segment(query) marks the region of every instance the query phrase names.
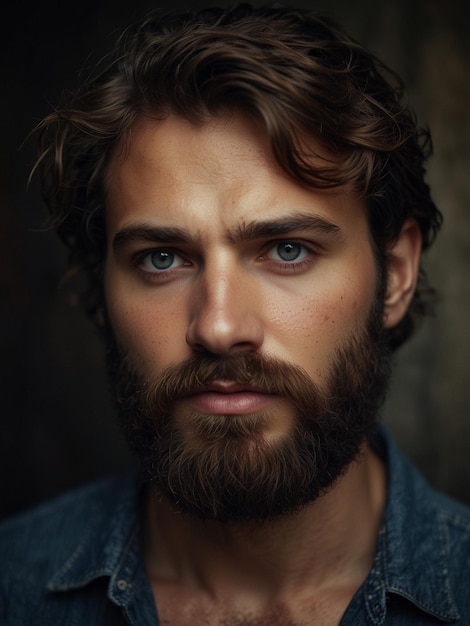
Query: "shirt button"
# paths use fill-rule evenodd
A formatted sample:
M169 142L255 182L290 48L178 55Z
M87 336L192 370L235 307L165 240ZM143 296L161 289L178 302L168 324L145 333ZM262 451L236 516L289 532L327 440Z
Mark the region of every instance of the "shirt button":
M122 579L121 579L117 581L117 586L120 591L124 591L127 589L128 585L126 581Z

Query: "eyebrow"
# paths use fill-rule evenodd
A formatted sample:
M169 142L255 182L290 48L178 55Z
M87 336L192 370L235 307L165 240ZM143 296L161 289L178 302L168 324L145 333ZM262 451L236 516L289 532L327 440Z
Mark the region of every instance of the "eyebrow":
M290 234L295 231L314 231L330 235L339 240L344 240L345 235L339 226L322 217L315 215L301 213L272 220L248 222L237 227L233 232L229 232L227 236L228 240L233 243Z
M345 237L344 233L339 226L320 216L300 213L282 218L244 223L226 234L227 241L231 243L237 243L289 234L296 231L314 231L331 236L339 242L343 241ZM113 238L113 247L116 251L135 241L143 241L155 243L165 243L169 244L180 243L189 244L200 237L195 237L183 228L167 226L149 226L145 224L137 224L120 230Z
M113 238L113 247L116 251L135 241L142 241L156 243L190 243L193 239L188 232L181 228L164 226L162 227L148 226L143 223L120 230Z

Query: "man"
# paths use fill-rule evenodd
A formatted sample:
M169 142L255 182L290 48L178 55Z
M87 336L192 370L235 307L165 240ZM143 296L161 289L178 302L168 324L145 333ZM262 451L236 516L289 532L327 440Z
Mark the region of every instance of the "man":
M427 307L430 291L420 270L420 251L431 244L442 220L423 177L429 139L403 103L401 86L390 72L329 21L300 11L242 6L232 10L155 16L125 36L114 62L41 124L43 184L54 225L71 250L71 261L89 275L88 307L107 338L111 381L124 431L144 471L86 487L4 525L1 532L3 573L0 613L4 624L328 625L470 623L470 601L467 589L470 519L469 510L432 490L377 426L377 415L387 387L391 353L411 335Z

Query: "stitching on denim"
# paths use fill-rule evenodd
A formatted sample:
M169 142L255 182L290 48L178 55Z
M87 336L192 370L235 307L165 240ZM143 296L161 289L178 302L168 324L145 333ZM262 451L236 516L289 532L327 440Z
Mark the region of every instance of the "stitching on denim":
M461 516L457 513L450 513L441 507L439 507L439 511L438 513L444 523L448 523L453 525L453 526L465 531L470 534L470 522L466 520Z
M419 600L402 587L394 585L390 585L387 580L387 591L395 593L407 599L421 609L438 618L447 621L455 621L461 617L457 610L450 586L450 583L447 566L447 558L450 553L449 536L447 526L444 521L441 512L436 510L436 516L440 538L440 549L441 571L444 579L445 591L449 610L443 611L425 602Z
M399 586L390 583L387 565L389 561L388 546L388 529L386 524L381 528L378 539L378 546L376 560L371 571L371 577L369 585L375 580L379 579L379 569L381 572L383 585L387 593L395 593L403 597L412 602L415 606L428 613L440 619L447 621L453 621L461 617L455 608L455 604L452 599L452 594L449 585L449 580L447 570L445 566L446 562L446 557L449 553L449 547L448 538L445 527L442 527L441 520L438 515L439 530L441 541L440 553L442 566L442 571L445 577L446 593L449 607L449 611L443 611L418 600L413 594ZM382 624L386 617L386 604L382 621L373 614L370 604L373 594L366 593L366 604L368 621L375 625Z
M137 590L135 584L128 581L132 578L132 570L135 570L137 561L134 549L132 551L132 546L135 542L135 541L139 526L137 523L134 527L124 548L122 554L118 563L111 575L111 579L109 589L114 601L121 605L127 604L134 596ZM117 584L117 580L122 578L125 579L127 584L125 591L120 591L118 595L114 592ZM124 567L125 561L129 559L130 555L133 561L131 569L128 564ZM121 568L124 576L121 575Z
M456 612L443 612L438 609L418 600L412 595L407 591L399 587L398 587L392 585L388 587L388 591L395 594L399 595L412 602L414 605L428 613L440 619L447 621L454 621L460 618L460 615Z
M453 613L457 617L461 617L455 607L455 602L450 585L449 575L447 563L450 553L450 540L448 527L443 518L442 511L437 511L437 516L440 536L442 541L441 546L442 573L443 573L445 580L445 588L449 605Z
M90 536L92 535L96 517L93 517L88 527L81 540L70 556L58 571L51 579L46 586L49 591L65 591L84 586L99 576L110 575L112 573L109 568L98 567L99 568L79 573L79 576L71 580L63 581L63 579L70 571L83 552L86 546L89 542Z
M386 603L384 597L385 591L384 578L386 555L386 526L382 526L379 532L377 543L377 551L374 563L369 576L367 585L364 590L367 621L375 626L379 626L384 623L386 616ZM378 607L380 612L373 610Z

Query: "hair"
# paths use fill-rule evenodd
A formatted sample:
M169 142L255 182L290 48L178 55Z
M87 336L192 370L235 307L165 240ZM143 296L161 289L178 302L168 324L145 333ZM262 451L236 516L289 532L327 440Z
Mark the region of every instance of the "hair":
M420 128L407 103L403 85L398 76L341 30L333 21L307 11L273 7L254 8L244 4L228 9L213 9L190 13L152 13L145 21L123 33L113 54L102 62L104 66L61 106L39 124L39 156L36 166L42 170L42 192L51 214L51 223L70 250L70 263L87 274L86 306L93 317L102 305L102 269L106 249L105 216L107 167L116 145L125 145L134 123L144 115L160 118L172 114L200 123L236 109L255 120L267 135L274 157L286 173L302 185L313 188L351 187L365 200L372 241L381 274L386 275L387 254L408 218L415 218L421 230L424 250L432 243L443 218L432 200L425 178L425 163L432 150L428 129ZM432 293L421 267L419 284L406 316L388 335L389 344L394 350L410 336L428 309ZM308 148L317 145L333 159L313 160Z

